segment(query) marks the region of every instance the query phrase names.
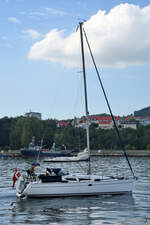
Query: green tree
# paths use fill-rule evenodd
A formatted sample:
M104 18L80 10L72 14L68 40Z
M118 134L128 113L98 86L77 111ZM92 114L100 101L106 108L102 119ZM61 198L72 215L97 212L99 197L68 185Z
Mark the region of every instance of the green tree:
M147 144L146 149L146 150L150 150L150 144Z
M25 120L23 126L21 138L21 145L25 146L26 148L34 135L35 139L35 142L36 140L35 144L40 145L41 141L41 140L43 137L43 125L41 121L41 120L38 119L34 117L30 117L32 118L25 118Z
M13 120L12 118L4 117L5 118L0 119L0 146L4 149L5 146L9 146L10 145L9 141L9 137L11 126L11 124Z
M125 146L125 150L131 150L132 148L133 147L129 144L128 144L126 145Z
M42 121L43 127L43 138L42 136L43 140L43 144L45 148L51 148L51 147L53 143L54 141L55 143L54 139L56 130L56 120L49 119L47 120Z
M23 126L25 119L24 117L18 117L14 119L11 125L10 135L9 136L11 149L19 149L21 146L21 139L23 128Z

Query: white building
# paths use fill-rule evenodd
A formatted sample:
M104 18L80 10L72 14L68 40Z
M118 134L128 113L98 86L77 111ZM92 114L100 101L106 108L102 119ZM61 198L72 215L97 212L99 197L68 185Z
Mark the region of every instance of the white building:
M133 123L127 122L129 123L121 123L120 126L122 128L128 128L135 129L135 131L137 127L136 123L131 122Z
M110 116L109 117L105 116L104 117L98 116L100 118L94 118L90 119L90 124L98 124L98 127L96 128L106 129L104 130L114 129L114 124ZM116 117L115 121L117 126L119 129L123 129L127 128L136 129L137 127L136 122L131 122L119 119L119 116L118 118ZM81 119L77 118L76 119L75 127L79 127L84 128L86 127L86 120Z
M25 113L25 116L28 117L34 117L40 120L41 120L42 116L41 113L35 112L28 112L30 113Z
M142 116L144 117L140 116L142 117L135 117L134 119L140 123L140 124L144 126L149 125L150 125L150 116Z

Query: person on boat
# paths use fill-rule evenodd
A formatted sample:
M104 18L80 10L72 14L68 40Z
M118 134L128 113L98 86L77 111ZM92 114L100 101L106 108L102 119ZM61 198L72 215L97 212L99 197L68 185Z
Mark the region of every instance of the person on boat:
M15 168L15 171L13 175L13 181L12 188L16 187L15 186L15 183L21 175L17 168Z
M48 176L52 174L52 170L50 168L46 168L46 175Z
M33 166L31 168L27 170L27 173L30 177L32 181L35 180L36 177L35 172L35 165L31 165Z

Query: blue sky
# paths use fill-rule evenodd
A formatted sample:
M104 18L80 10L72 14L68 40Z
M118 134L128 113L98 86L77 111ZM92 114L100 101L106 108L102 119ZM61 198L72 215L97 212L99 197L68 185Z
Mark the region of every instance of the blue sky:
M113 114L122 116L130 114L139 109L149 106L150 92L149 86L150 82L150 0L136 0L129 1L111 0L59 0L55 1L49 0L0 0L0 90L1 101L0 102L0 118L5 116L12 117L23 115L27 112L33 111L42 113L42 119L50 118L63 119L73 118L75 116L80 116L84 114L83 81L81 71L79 40L79 34L76 29L80 18L86 20L84 27L89 38L98 67L101 73L101 77L112 108ZM90 114L108 113L107 107L86 49L85 54L87 57L87 72L89 110Z

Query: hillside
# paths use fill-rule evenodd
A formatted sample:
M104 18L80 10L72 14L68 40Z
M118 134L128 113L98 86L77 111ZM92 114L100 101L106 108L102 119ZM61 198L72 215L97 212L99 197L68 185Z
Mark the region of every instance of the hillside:
M150 106L148 107L146 107L140 110L136 111L134 111L134 116L150 116Z

